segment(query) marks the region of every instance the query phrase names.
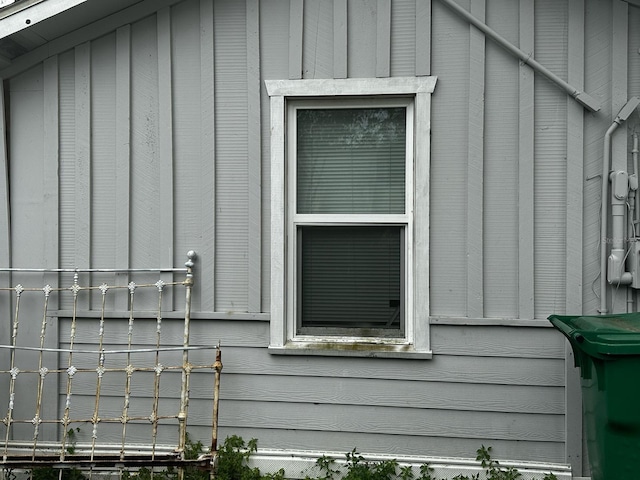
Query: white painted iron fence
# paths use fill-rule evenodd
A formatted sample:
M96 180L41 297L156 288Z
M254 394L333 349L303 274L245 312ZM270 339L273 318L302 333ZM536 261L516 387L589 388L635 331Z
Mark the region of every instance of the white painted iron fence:
M214 471L217 446L218 391L222 366L219 345L191 346L190 341L194 252L189 252L185 268L151 269L0 269L0 466L3 472L49 467L60 469L75 468L91 471L145 467L178 467L180 473L187 464ZM210 428L210 446L207 439L197 458L188 458L190 389L195 374L198 380L197 426L199 433ZM189 354L203 360L202 364L193 364ZM184 300L184 315L173 305L182 305L181 296ZM27 287L40 280L49 282Z

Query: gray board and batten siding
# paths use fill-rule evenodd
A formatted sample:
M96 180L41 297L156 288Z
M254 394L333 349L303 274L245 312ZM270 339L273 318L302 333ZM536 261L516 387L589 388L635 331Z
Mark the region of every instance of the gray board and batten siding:
M258 440L261 447L421 455L473 457L480 444L492 445L498 458L572 464L575 473L582 473L581 425L572 359L564 341L544 320L550 314L596 313L597 297L601 145L604 132L627 97L640 94L639 7L619 0L469 0L458 2L476 17L567 82L599 99L603 109L593 114L437 0L262 0L164 0L144 1L43 44L1 68L5 103L0 169L11 185L0 184L0 256L13 267L104 267L127 268L180 265L189 249L199 252L193 302L194 342L223 345L224 365L220 413L221 437L231 433ZM431 100L430 211L430 360L278 356L268 354L270 297L270 111L265 79L360 78L436 75L439 80ZM613 151L626 150L626 136L613 138ZM59 322L60 345L64 347L67 323ZM613 292L614 302L626 302L622 294ZM115 305L115 318L127 308ZM70 306L59 305L62 319Z

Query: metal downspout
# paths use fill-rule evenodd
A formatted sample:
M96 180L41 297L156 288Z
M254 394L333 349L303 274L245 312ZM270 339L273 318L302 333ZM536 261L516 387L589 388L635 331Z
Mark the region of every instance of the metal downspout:
M629 239L629 249L636 248L637 235L636 230L638 211L638 203L639 195L637 194L639 169L638 160L638 134L634 133L632 136L633 140L632 155L632 160L634 184L630 189L629 200L629 206L627 226L627 236ZM635 291L631 288L627 288L627 312L634 312L635 296Z
M532 58L532 54L524 52L515 46L484 23L477 19L466 10L452 0L439 0L456 13L465 19L502 47L538 72L563 89L579 103L592 112L598 112L601 107L599 102L586 93L580 91L559 77Z
M637 155L632 153L632 163L633 173L629 175L629 187L627 207L627 213L626 238L628 242L626 247L627 251L625 255L626 262L629 262L629 256L631 252L635 247L636 236L635 233L635 223L636 193L638 186L637 175L638 169L636 163ZM634 311L635 294L633 288L627 288L627 313ZM631 270L631 264L629 264L626 270ZM634 135L634 142L635 140L635 133Z
M638 157L639 149L639 141L638 134L634 133L632 137L633 138L632 159L632 163L634 168L634 172L640 181L640 166ZM637 232L638 226L640 219L640 195L636 194L635 199L635 214L633 220L633 227L634 237Z
M602 177L601 210L600 254L600 309L598 310L600 314L607 314L607 308L606 289L607 287L607 233L608 223L607 219L608 209L608 192L611 146L611 136L620 124L615 120L605 133L604 138L603 164Z

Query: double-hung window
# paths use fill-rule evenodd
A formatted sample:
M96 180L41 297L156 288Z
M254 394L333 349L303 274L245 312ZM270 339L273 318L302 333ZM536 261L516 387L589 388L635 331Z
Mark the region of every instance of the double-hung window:
M428 327L428 221L429 115L430 95L435 85L434 77L377 79L266 81L271 98L272 238L271 352L277 353L388 356L429 356Z

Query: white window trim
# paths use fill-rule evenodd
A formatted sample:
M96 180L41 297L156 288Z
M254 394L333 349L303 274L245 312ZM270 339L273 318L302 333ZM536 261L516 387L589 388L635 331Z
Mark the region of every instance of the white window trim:
M436 77L400 77L364 79L265 80L265 84L270 97L271 117L271 292L270 353L295 354L413 358L431 358L429 334L429 183L430 149L430 99L436 83ZM287 238L287 219L286 130L287 100L314 97L331 99L338 96L369 97L373 98L405 94L414 98L414 119L413 244L412 252L413 256L413 292L408 293L413 299L408 307L414 309L407 319L405 338L401 341L376 338L333 337L329 338L314 337L310 339L295 336L295 326L287 319L288 297L294 293L288 291Z

